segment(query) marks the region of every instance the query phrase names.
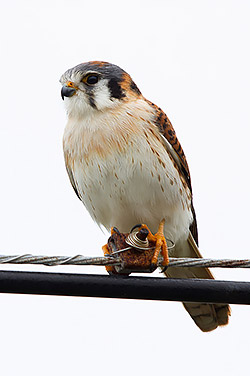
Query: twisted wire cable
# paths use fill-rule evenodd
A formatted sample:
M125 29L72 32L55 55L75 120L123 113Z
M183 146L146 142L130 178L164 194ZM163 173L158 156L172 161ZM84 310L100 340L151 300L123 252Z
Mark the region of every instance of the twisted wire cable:
M49 266L70 265L90 265L94 266L115 265L122 265L122 260L118 257L88 257L80 255L70 256L48 256L38 255L24 254L22 255L0 255L0 264L33 264ZM169 267L210 267L233 268L250 268L250 259L215 259L193 258L177 258L169 257ZM161 266L161 261L160 259L157 266Z

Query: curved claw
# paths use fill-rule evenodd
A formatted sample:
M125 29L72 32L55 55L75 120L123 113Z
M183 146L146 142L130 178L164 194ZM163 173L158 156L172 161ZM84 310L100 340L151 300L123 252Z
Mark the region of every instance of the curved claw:
M164 267L163 268L160 273L164 273L168 268L168 265L167 265Z
M134 226L133 226L131 230L130 229L130 233L134 231L136 228L140 228L142 225L143 224L138 224Z
M104 257L114 258L114 255L112 254L105 254Z
M112 227L111 230L111 235L114 235L112 234L117 233L119 235L121 235L120 231L115 227Z
M157 264L153 263L151 263L149 268L150 272L154 272L157 268Z

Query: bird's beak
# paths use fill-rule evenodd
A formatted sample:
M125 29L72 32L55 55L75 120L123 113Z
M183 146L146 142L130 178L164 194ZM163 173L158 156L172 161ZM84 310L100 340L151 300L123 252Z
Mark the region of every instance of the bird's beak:
M63 85L62 89L61 90L61 96L64 101L64 97L69 97L73 96L76 92L76 88L68 86L69 85Z

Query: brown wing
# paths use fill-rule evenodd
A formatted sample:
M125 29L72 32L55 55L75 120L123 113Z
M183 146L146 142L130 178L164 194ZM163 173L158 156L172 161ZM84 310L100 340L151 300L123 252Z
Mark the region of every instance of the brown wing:
M155 112L155 122L160 132L171 146L172 147L173 155L174 159L178 161L177 166L180 172L184 178L190 190L191 194L192 194L191 178L187 161L184 152L180 143L177 137L174 129L170 121L165 113L157 106L151 102L147 100L147 101L153 108ZM194 220L190 227L190 230L198 246L198 232L195 212L192 201L192 211Z
M147 100L148 103L154 108L156 116L155 122L159 129L161 134L163 135L172 147L176 154L178 158L180 167L180 171L185 179L187 184L188 184L190 190L192 193L191 181L189 169L185 155L180 143L177 137L174 129L170 121L167 116L161 109L151 102Z

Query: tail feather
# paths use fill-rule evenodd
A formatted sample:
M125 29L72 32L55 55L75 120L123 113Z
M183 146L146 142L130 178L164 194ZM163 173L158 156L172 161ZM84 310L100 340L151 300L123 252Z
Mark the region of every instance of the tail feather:
M219 326L227 325L231 311L229 305L216 303L217 304L195 303L183 303L185 308L192 318L196 324L202 331L206 332L211 331L215 329ZM165 272L164 272L167 277L176 278L193 278L210 279L214 279L214 278L210 270L206 268L198 268L194 267L190 268L182 267L184 268L179 267L177 268L170 268ZM175 257L186 257L193 258L197 257L201 258L202 257L194 239L190 232L188 239L184 241L181 241L176 244L174 252L171 255Z
M192 318L196 324L203 332L207 332L211 331L215 329L219 326L223 326L228 324L228 320L230 315L230 307L226 304L209 304L199 303L201 304L193 303L183 303L185 308Z

